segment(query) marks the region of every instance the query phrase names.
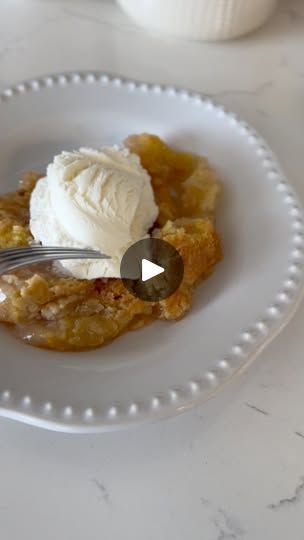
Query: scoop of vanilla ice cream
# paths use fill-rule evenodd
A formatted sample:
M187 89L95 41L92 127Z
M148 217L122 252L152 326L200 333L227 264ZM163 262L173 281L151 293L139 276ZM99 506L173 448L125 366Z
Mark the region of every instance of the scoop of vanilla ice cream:
M54 158L54 162L47 167L47 176L39 180L32 194L30 204L30 229L35 239L44 245L72 247L90 247L108 255L112 259L98 260L82 260L62 261L61 265L75 277L81 279L94 279L100 277L120 277L120 262L125 251L134 243L147 236L147 232L157 218L158 209L155 203L150 177L140 163L138 156L130 153L127 149L114 146L96 150L84 148L74 152L64 152Z

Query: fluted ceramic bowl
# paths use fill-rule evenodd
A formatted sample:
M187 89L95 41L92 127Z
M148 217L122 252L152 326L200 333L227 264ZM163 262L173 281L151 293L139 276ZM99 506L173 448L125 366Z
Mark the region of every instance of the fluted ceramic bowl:
M159 31L169 34L188 38L206 40L221 40L235 38L251 31L259 27L267 20L274 10L278 0L118 0L119 4L136 23L148 29Z

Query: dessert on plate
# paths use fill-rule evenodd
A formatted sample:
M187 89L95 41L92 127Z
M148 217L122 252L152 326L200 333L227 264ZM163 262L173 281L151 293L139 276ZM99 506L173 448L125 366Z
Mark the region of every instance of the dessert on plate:
M21 181L17 191L0 197L0 248L24 246L39 242L44 245L93 248L109 255L111 259L68 261L27 267L0 277L0 322L10 325L20 338L32 345L61 351L82 350L99 347L128 330L139 328L156 319L177 320L184 316L191 306L193 292L196 285L211 274L222 255L221 242L215 227L215 211L219 190L217 177L205 158L172 149L156 136L144 134L130 136L121 147L108 147L97 150L82 148L76 152L63 152L48 166L46 176L30 171ZM173 245L183 258L184 273L181 285L169 298L156 302L148 302L134 296L126 289L120 277L120 262L127 249L136 242L147 237L159 238Z

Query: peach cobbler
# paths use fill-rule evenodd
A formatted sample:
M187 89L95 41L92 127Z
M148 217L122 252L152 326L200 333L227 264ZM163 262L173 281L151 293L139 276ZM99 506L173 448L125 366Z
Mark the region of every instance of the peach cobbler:
M64 351L97 348L128 330L141 327L156 319L175 320L181 318L190 309L194 287L209 276L221 258L221 242L215 228L214 215L219 190L218 179L205 158L173 150L156 136L144 134L128 137L119 156L117 148L103 153L102 168L115 166L116 174L100 175L101 159L98 152L85 149L73 154L62 153L60 164L64 169L64 175L56 161L47 174L59 190L49 193L45 179L40 174L29 172L21 181L17 191L0 197L0 248L26 246L38 240L47 245L48 235L56 233L55 241L64 245L76 229L81 245L88 245L89 234L97 238L90 244L99 248L99 234L95 219L101 204L103 209L101 218L100 233L102 251L112 256L112 261L102 268L96 263L43 264L18 270L0 277L0 321L12 327L22 339L35 346ZM133 296L125 287L116 270L123 247L147 234L163 240L174 246L183 258L184 272L182 283L173 295L158 302L147 302ZM43 210L49 214L42 219L42 209L32 208L39 196L44 201ZM67 222L59 231L58 219L59 211L66 216ZM122 170L127 177L127 185L122 192ZM86 198L86 206L79 210L80 196ZM123 210L118 218L113 209L115 205ZM96 198L96 178L102 179ZM49 205L53 200L56 222ZM130 155L135 159L130 165L125 161ZM132 191L133 179L140 193ZM94 226L88 224L87 215L91 215ZM79 244L68 240L71 247ZM89 174L83 163L90 167ZM76 198L70 206L71 196Z

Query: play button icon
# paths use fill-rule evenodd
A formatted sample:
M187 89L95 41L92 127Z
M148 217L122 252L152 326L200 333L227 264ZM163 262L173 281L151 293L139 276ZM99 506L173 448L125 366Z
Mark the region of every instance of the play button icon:
M122 280L125 286L131 294L142 300L152 302L158 302L167 298L173 294L178 288L182 281L184 273L183 259L177 250L169 243L163 240L155 238L147 238L135 243L127 250L122 259L120 270Z
M143 282L144 282L153 278L165 272L165 269L150 261L146 259L142 259L142 276L141 278Z

